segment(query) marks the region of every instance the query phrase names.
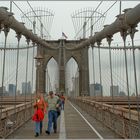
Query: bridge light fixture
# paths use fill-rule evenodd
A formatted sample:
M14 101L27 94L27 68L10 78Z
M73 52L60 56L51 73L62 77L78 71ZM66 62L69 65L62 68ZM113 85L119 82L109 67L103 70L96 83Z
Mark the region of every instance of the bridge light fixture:
M41 65L41 61L39 61L43 59L43 58L40 54L35 57L34 58L36 61L36 66L40 66Z

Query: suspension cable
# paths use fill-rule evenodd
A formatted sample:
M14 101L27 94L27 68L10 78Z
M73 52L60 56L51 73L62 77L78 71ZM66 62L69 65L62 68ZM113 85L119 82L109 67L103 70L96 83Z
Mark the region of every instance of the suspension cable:
M24 117L25 115L24 121L26 121L26 106L27 108L26 104L27 96L26 98L27 94L28 89L27 91L28 86L27 82L28 78L28 63L29 53L29 49L27 49L26 56L27 54L26 58L27 56L26 61L26 66L25 79L25 97L24 101L25 105L25 110L24 114L25 112ZM27 46L29 46L29 40L27 38Z
M15 83L16 81L15 88L15 96L14 94L15 98L15 103L14 107L15 113L15 123L17 123L16 119L17 119L16 107L17 97L17 92L18 80L18 76L19 72L18 74L19 62L19 48L18 50L19 47L21 35L19 34L17 34L18 45L17 46L17 54L16 59L17 57L16 62L16 79ZM13 126L13 130L14 132L14 128ZM14 136L14 135L13 134L13 136Z
M23 15L27 17L27 19L31 22L29 23L34 24L32 22L26 14L24 14L24 13L18 5L13 1L13 2L17 8L21 11ZM35 28L39 31L41 30L37 27Z
M91 18L93 15L97 10L102 3L103 2L102 0L93 12L92 11ZM76 32L75 39L76 37L79 33L80 33L83 28L83 25L77 33ZM88 18L86 22L85 20L86 24L88 22L90 18Z
M41 22L41 21L34 10L30 4L28 0L27 1L27 2L29 6L32 10L35 15L36 15L38 20L39 20L42 25L44 24ZM46 31L49 36L51 37L49 33L45 27L43 26L43 27Z
M94 56L94 47L92 47L92 58L93 64L92 62L93 70L93 90L95 98L95 102L96 100L95 87L95 78L96 80L95 73L95 69Z
M101 18L101 17L105 16L105 15L117 2L116 0L107 10L107 11L102 14L103 15L99 17L92 25L93 27ZM87 33L88 29L89 31L91 27L90 27L86 30Z
M4 93L4 85L5 71L5 64L6 54L6 50L4 50L3 57L3 63L2 76L2 88L1 101L1 109L0 118L1 120L0 121L2 121L2 114L3 102L2 104ZM9 28L5 27L4 26L5 39L4 48L6 48L7 44L7 38L9 30Z
M132 48L133 56L133 60L134 74L135 86L136 94L137 104L138 118L138 137L140 134L140 113L139 100L140 102L139 98L140 98L138 94L137 78L136 64L135 51L134 41L134 37L135 31L136 29L131 27L131 31L130 35L132 43L133 50Z

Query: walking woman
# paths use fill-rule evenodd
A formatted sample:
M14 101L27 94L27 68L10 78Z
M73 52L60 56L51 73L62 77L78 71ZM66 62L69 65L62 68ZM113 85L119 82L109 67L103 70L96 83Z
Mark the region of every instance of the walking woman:
M35 98L34 107L35 111L33 116L32 119L34 122L35 120L35 137L37 137L42 133L42 129L43 125L42 122L44 118L44 114L46 111L46 104L44 100L43 95L40 94L42 93L37 93L37 96Z

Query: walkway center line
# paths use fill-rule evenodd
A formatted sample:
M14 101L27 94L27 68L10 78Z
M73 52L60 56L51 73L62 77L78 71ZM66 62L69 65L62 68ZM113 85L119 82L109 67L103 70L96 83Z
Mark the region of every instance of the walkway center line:
M66 135L65 124L65 120L64 116L65 118L64 114L64 110L61 110L60 121L60 128L59 139L66 139Z
M97 135L100 139L104 139L97 131L87 120L78 110L74 107L70 101L69 102L71 105L79 114L85 121L90 127Z

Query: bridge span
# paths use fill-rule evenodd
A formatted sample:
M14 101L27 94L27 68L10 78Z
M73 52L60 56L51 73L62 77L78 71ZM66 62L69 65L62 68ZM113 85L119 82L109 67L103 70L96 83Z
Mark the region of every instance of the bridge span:
M59 127L56 135L52 132L49 137L45 132L47 125L47 113L43 123L43 132L39 138L48 139L55 139L59 138L72 139L83 139L81 138L89 139L93 139L97 138L101 139L128 138L130 137L130 131L131 133L131 137L135 138L139 138L138 131L139 127L138 126L138 114L136 110L136 98L134 97L131 98L131 122L129 119L129 113L128 99L126 98L118 97L112 102L110 97L103 97L105 98L97 97L84 97L70 98L70 97L66 100L65 109L61 111L61 115L58 120ZM5 137L6 138L25 139L23 138L30 139L34 139L34 122L30 119L33 114L33 110L32 102L30 102L30 98L27 98L26 104L22 97L18 98L16 104L10 98L6 97L3 103L2 116L0 134L1 138ZM130 125L132 129L130 129Z
M42 139L106 139L123 138L116 134L107 127L103 126L103 124L97 120L93 118L87 113L79 108L76 104L74 104L67 100L65 106L65 110L63 111L62 109L61 114L61 115L58 119L58 129L57 133L52 132L50 135L46 134L45 131L47 127L47 118L46 116L43 122L43 130L42 134L37 138ZM18 129L11 135L7 138L14 139L34 139L34 122L31 120L28 121L28 122Z
M54 16L54 12L47 8L34 8L33 5L40 5L42 2L24 1L18 2L11 0L7 2L0 2L0 138L19 139L34 139L34 123L31 119L34 112L33 104L34 100L38 93L45 97L52 91L57 94L63 95L67 98L64 111L61 111L61 115L58 119L58 129L57 133L51 132L51 135L47 135L45 132L47 125L47 113L43 122L43 133L37 138L44 139L114 139L118 138L129 139L140 139L140 38L140 13L140 3L136 2L108 1L106 4L104 1L98 2L90 1L95 8L85 8L75 11L71 16L75 32L75 37L71 39L62 31L62 36L56 39L51 36L50 33ZM71 22L64 19L59 18L54 27L56 27L60 21L63 21L70 33L72 33ZM108 22L104 21L108 12L109 19ZM48 1L42 1L44 5L48 5ZM66 7L65 8L62 15L66 14ZM120 10L117 14L116 6ZM21 16L22 22L20 22L19 15ZM89 0L85 5L90 4ZM22 4L27 5L21 8ZM72 4L69 2L68 7Z

